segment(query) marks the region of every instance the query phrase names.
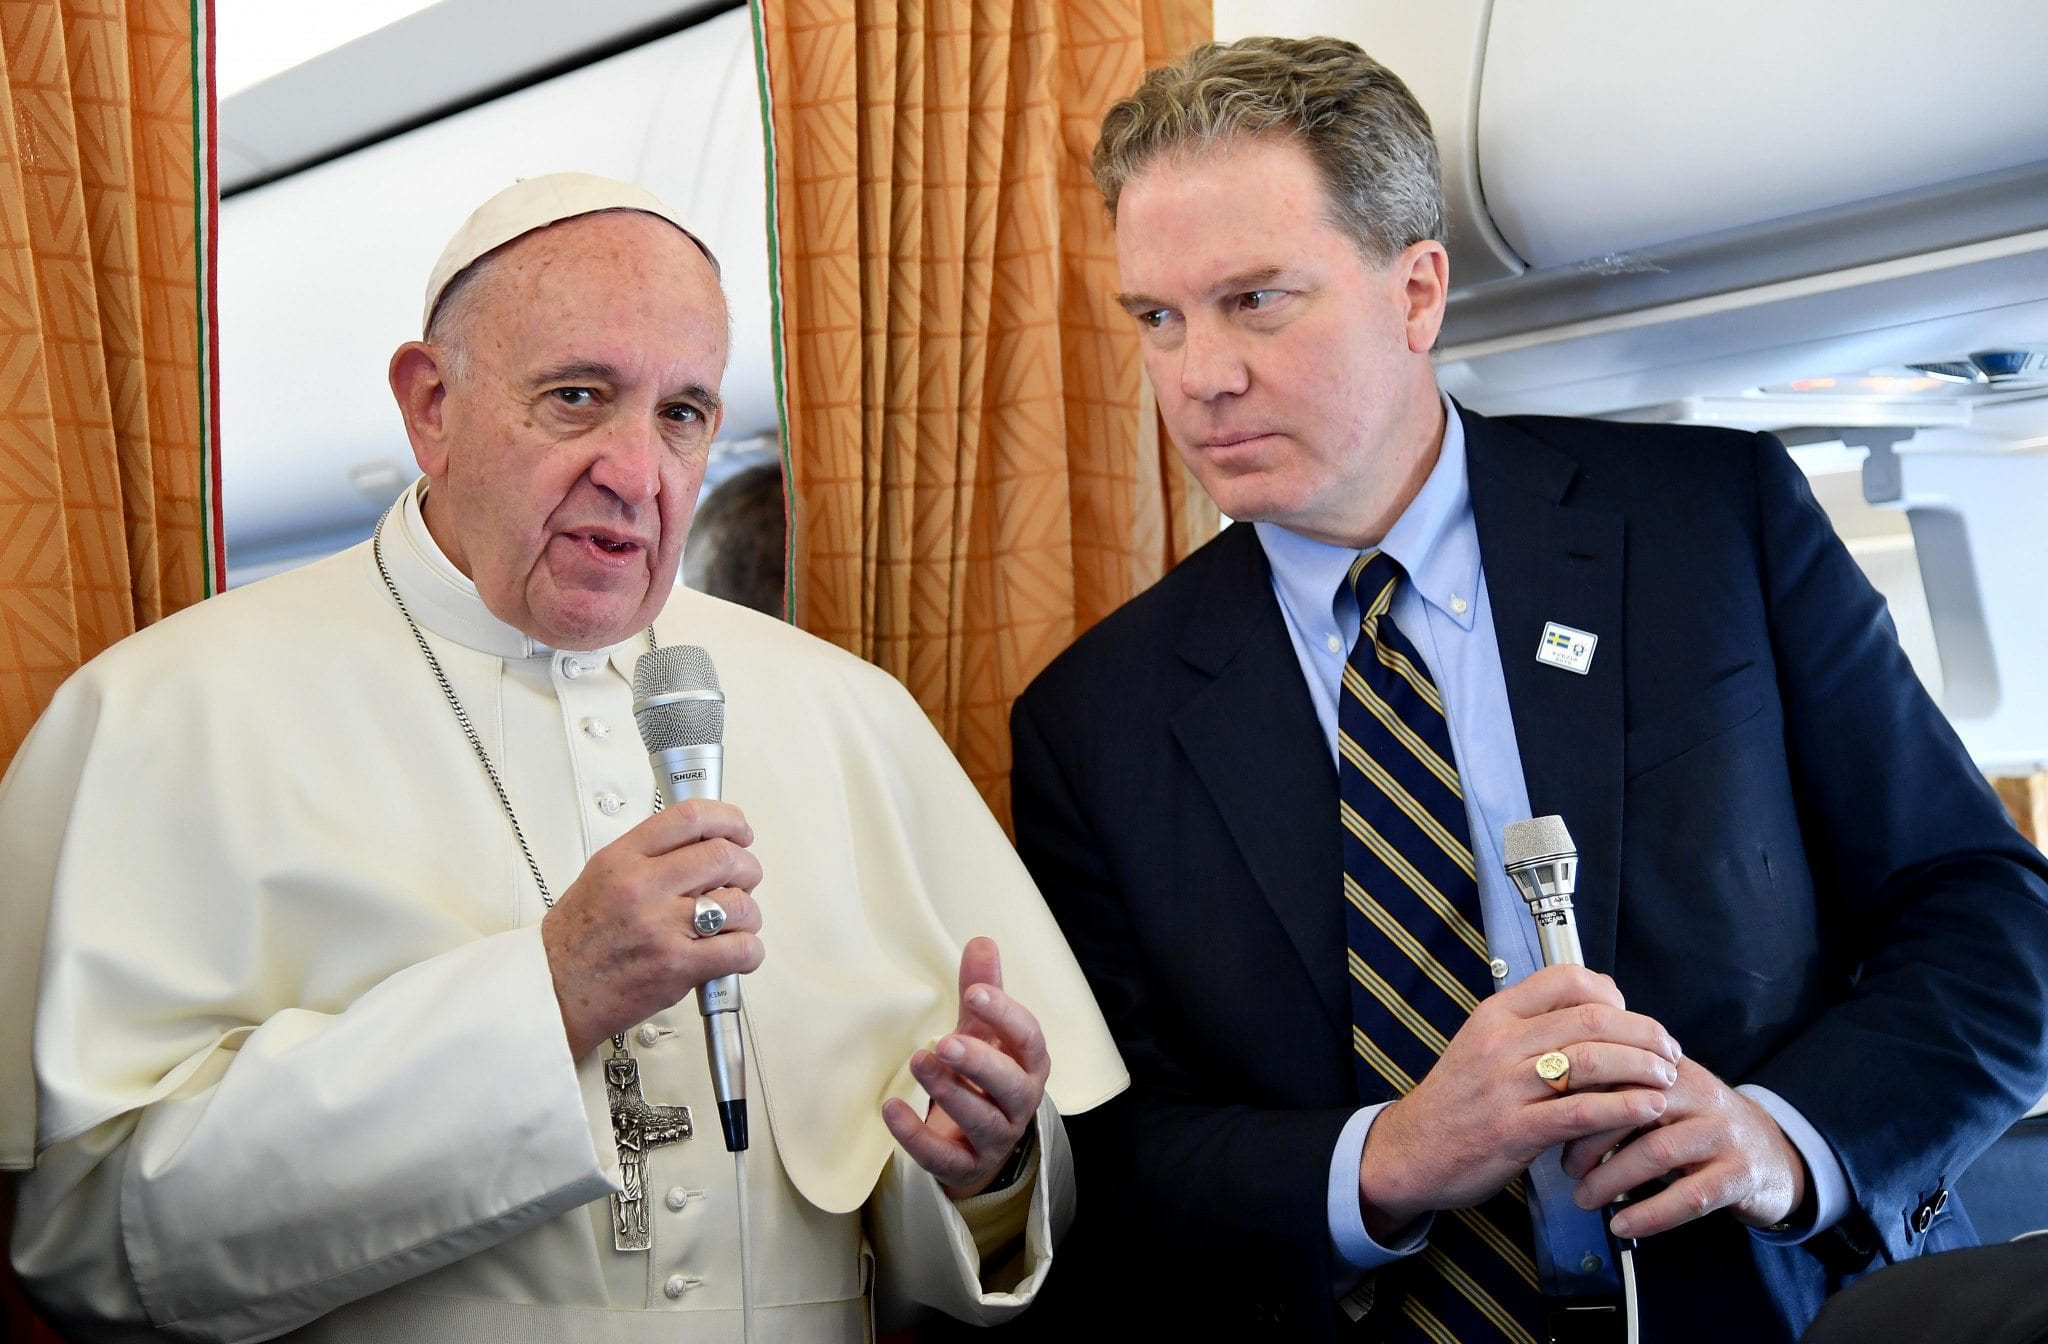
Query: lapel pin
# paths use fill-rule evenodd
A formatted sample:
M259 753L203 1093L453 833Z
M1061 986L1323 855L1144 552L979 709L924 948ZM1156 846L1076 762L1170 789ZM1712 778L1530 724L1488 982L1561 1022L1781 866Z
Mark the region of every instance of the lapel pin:
M1544 627L1536 655L1537 661L1581 675L1588 674L1598 639L1596 635L1554 622L1547 622Z

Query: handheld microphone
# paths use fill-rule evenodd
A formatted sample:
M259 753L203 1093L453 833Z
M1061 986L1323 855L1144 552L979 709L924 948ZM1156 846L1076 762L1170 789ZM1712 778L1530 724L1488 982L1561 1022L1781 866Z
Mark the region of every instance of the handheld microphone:
M1544 965L1586 965L1572 910L1578 860L1577 848L1561 816L1553 814L1507 824L1503 833L1503 866L1529 908L1536 925ZM1623 1283L1626 1338L1632 1342L1639 1338L1633 1256L1637 1239L1616 1237ZM1610 1207L1617 1210L1635 1199L1635 1191L1620 1195Z
M725 699L709 654L700 646L669 646L652 650L639 658L635 666L633 711L664 805L721 796ZM696 998L703 1018L712 1083L727 1150L737 1153L748 1147L744 1050L738 1015L742 1005L738 975L720 976L697 987Z
M1550 815L1508 824L1503 833L1504 868L1528 906L1536 925L1544 965L1586 965L1572 912L1578 859L1577 849L1561 816Z

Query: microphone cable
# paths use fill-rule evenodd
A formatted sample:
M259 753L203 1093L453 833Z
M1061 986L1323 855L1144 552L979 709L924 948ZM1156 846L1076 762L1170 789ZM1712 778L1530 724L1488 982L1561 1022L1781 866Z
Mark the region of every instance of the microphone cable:
M733 1149L736 1181L742 1298L742 1344L753 1344L753 1301L751 1244L748 1187L746 1177L746 1148Z

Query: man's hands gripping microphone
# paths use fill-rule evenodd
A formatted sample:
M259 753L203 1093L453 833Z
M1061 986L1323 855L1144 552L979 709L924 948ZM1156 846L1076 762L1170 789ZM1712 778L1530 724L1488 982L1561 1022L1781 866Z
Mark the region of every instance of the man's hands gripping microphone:
M1665 1189L1618 1212L1612 1230L1621 1237L1647 1237L1724 1208L1745 1225L1765 1226L1785 1219L1803 1198L1807 1176L1798 1152L1762 1107L1683 1055L1676 1040L1651 1018L1627 1011L1613 980L1581 966L1551 966L1482 1001L1423 1079L1379 1115L1367 1139L1360 1170L1361 1205L1369 1234L1386 1244L1421 1213L1482 1203L1554 1146L1564 1145L1563 1168L1576 1182L1573 1199L1581 1208L1600 1209L1647 1183L1665 1182ZM1553 1050L1570 1060L1566 1088L1559 1092L1536 1072L1535 1061Z
M1552 966L1482 1000L1417 1086L1378 1115L1366 1141L1360 1168L1361 1203L1368 1233L1385 1244L1417 1217L1433 1210L1473 1206L1492 1196L1552 1147L1592 1136L1618 1136L1654 1122L1664 1113L1681 1055L1677 1042L1653 1019L1627 1011L1613 980L1579 966ZM1570 1061L1569 1089L1554 1091L1535 1071L1537 1058L1561 1050Z

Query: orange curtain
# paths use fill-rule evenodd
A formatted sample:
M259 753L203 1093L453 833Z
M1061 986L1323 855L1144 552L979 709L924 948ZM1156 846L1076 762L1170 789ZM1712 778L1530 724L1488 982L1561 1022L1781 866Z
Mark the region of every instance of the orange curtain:
M2048 770L2025 776L1993 776L1991 781L2022 835L2037 847L2048 849Z
M780 384L792 520L790 599L793 620L891 671L915 694L998 815L1007 817L1008 707L1030 678L1087 626L1150 583L1216 529L1214 507L1184 473L1145 401L1135 327L1117 306L1113 241L1087 165L1102 113L1151 67L1209 37L1209 0L761 0L754 9L768 111Z
M211 210L208 0L0 0L0 356L0 767L4 767L58 685L73 669L118 639L214 590L219 580L210 395Z
M213 178L211 163L210 4L197 0L0 0L0 771L5 767L57 687L75 668L121 637L219 588L220 566L213 452L211 310ZM59 1339L29 1309L10 1270L0 1263L0 1337L36 1344ZM0 1243L12 1222L12 1191L0 1180Z

